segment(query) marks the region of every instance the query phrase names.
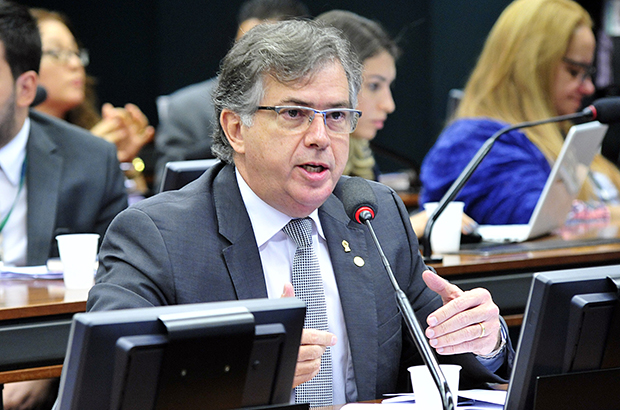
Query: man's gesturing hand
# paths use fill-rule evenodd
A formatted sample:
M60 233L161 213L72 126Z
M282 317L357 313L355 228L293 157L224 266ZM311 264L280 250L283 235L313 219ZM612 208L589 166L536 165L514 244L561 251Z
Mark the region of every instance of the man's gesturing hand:
M336 343L336 336L331 333L314 329L304 329L302 333L301 341L293 384L294 388L316 376L320 370L321 357L326 350L327 346L334 346ZM282 297L294 297L294 293L293 286L287 282L284 287Z
M429 326L425 333L429 339L431 346L435 348L437 353L445 355L470 352L480 355L486 355L495 350L501 340L499 313L499 309L486 289L479 288L464 292L456 286L450 283L431 271L425 271L422 276L427 286L441 296L444 305L428 316L427 321Z

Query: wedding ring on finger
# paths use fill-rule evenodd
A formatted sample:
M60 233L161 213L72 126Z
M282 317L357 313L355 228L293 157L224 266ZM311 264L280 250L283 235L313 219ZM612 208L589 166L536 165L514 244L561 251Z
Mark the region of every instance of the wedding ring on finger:
M477 337L480 338L481 338L485 336L485 328L483 323L481 322L479 322L478 325L480 326L481 330L481 332L479 336Z

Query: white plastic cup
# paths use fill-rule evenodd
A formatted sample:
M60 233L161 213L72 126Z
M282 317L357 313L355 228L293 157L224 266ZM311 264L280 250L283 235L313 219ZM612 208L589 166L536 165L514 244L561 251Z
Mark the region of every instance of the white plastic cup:
M410 373L416 406L418 408L428 410L442 410L443 406L441 398L436 384L432 377L426 365L408 367ZM448 385L454 399L455 409L457 402L459 381L461 366L452 364L445 364L440 366Z
M94 279L97 253L99 234L67 234L55 236L58 243L59 252L63 267L63 278L66 289L88 289L94 285Z
M436 221L431 232L430 242L433 253L439 254L448 253L455 253L459 251L460 247L462 221L464 202L454 201L449 203L442 213ZM424 208L429 218L437 206L437 202L424 203Z

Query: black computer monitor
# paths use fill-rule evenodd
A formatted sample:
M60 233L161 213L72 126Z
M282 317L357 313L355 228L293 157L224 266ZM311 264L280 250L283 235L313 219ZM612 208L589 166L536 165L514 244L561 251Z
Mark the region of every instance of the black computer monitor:
M619 309L620 265L538 273L534 276L526 309L508 391L505 410L561 408L568 403L570 408L605 408L618 393L613 391L613 385L620 386L620 313ZM615 397L611 408L618 408Z
M209 168L220 161L217 159L203 159L200 160L173 161L166 163L163 173L160 187L160 192L179 189L198 178Z
M295 298L259 299L84 313L74 315L67 353L62 371L57 410L100 410L207 409L225 409L289 403L305 313L305 303Z

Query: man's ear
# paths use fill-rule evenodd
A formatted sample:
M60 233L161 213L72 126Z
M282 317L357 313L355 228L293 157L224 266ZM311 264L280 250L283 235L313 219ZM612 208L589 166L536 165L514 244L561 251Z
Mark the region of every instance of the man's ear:
M244 154L245 152L244 140L242 134L242 125L240 115L228 109L223 109L220 116L220 123L227 138L234 151L239 154Z
M38 76L36 72L31 70L23 73L17 78L15 83L16 91L16 103L17 107L29 107L34 100L35 99L38 81Z

